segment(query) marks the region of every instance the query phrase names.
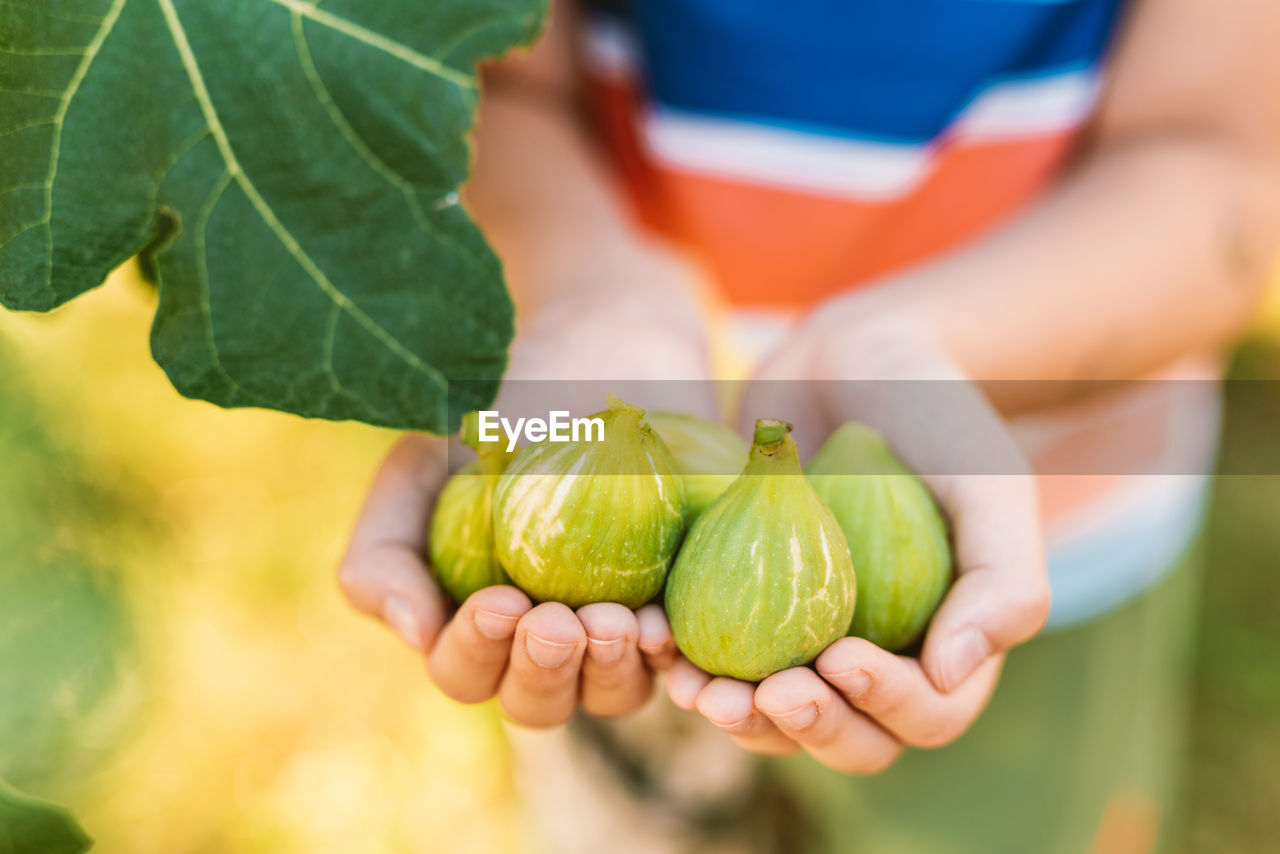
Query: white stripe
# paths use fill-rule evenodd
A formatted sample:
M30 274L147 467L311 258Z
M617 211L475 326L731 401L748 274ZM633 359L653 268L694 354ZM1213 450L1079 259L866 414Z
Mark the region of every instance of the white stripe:
M975 145L1070 131L1086 119L1096 101L1099 87L1097 74L1091 70L1076 70L1045 77L994 84L973 100L937 140L919 144L899 144L831 136L763 125L748 121L714 117L657 106L643 119L642 137L653 159L667 167L701 174L804 191L819 195L885 202L911 194L931 173L941 146L948 141Z
M890 199L909 193L928 173L932 156L930 145L897 145L839 138L766 126L746 121L716 118L659 107L643 118L642 136L652 158L665 166L706 175L784 187L823 195L850 196L871 200Z
M827 135L655 106L640 121L640 135L654 161L676 170L835 197L884 202L908 195L931 173L940 144L947 140L973 144L1053 134L1077 127L1087 118L1097 99L1100 79L1093 69L1079 69L1035 78L1010 80L994 84L977 95L934 142L914 144L899 144ZM602 15L585 28L583 44L585 64L595 77L624 82L639 82L642 57L634 32L622 22Z
M673 169L840 198L885 202L908 195L932 173L938 150L944 141L976 144L1055 134L1073 129L1084 122L1095 105L1101 85L1094 69L1076 69L1037 77L1008 80L990 85L970 102L936 140L928 143L900 144L855 139L770 126L746 120L717 117L665 107L655 107L641 120L640 135L654 161ZM618 81L640 81L643 62L635 34L624 22L601 15L585 28L584 53L586 65L595 76Z
M952 126L952 133L957 137L980 140L1000 139L1057 132L1077 126L1087 119L1098 97L1100 82L1098 75L1091 70L1078 70L1035 79L1009 81L990 87L969 104Z

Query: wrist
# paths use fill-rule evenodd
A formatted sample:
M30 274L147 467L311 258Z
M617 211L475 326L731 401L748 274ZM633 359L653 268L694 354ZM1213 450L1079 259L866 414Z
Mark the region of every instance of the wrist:
M637 323L660 324L680 335L695 339L704 337L706 304L702 281L693 265L675 253L657 246L635 246L613 255L607 265L578 271L572 278L564 280L552 297L534 309L522 325L528 328L558 324L559 319L581 314L624 318Z
M896 298L896 294L871 291L841 296L822 306L806 320L800 332L801 339L808 342L811 375L827 379L950 379L960 375L960 370L946 351L943 338L931 315L915 302Z

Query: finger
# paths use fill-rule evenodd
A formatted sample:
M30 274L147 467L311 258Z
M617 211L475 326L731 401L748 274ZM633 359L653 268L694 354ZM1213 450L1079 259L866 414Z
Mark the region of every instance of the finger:
M1040 632L1049 614L1050 594L1040 531L1035 486L1032 477L1016 475L961 475L943 479L938 485L938 497L951 518L958 578L932 621L920 659L933 684L942 691L954 691L990 656L1007 650Z
M444 443L429 437L410 433L396 444L376 475L338 572L340 586L351 604L364 613L386 621L408 643L422 652L430 649L446 619L447 605L422 558L428 513L446 476Z
M890 347L886 364L876 370L889 379L921 378L936 381L861 383L830 398L831 411L843 421L861 418L881 430L906 463L926 481L951 523L958 578L935 617L925 641L922 660L933 684L943 691L955 690L989 657L1026 640L1041 630L1049 611L1049 594L1034 477L1003 420L978 388L958 371L954 364L917 342L896 354Z
M682 656L678 656L667 672L666 678L668 694L674 705L686 711L693 711L696 707L698 696L713 678Z
M580 670L587 642L583 625L571 609L561 603L547 602L534 607L519 621L508 667L499 689L499 699L504 711L513 721L532 727L548 727L563 723L571 717L577 705Z
M636 613L639 630L638 644L647 665L652 671L665 671L673 665L679 654L669 624L662 606L655 604L642 606Z
M645 702L652 692L652 674L645 663L638 646L639 628L636 614L618 603L595 603L578 609L577 616L586 633L587 645L582 667L581 704L587 712L600 716L616 716L632 712Z
M768 717L778 729L816 759L831 768L849 774L875 774L886 770L902 752L902 742L864 715L857 712L829 685L809 668L796 667L768 676L755 692L755 706Z
M428 658L428 672L432 680L443 693L455 700L466 703L480 702L491 698L496 692L510 656L512 641L518 622L533 606L524 593L511 586L496 586L482 589L468 598L445 628Z
M996 684L1003 661L1003 655L990 656L958 689L950 693L939 692L916 659L892 654L861 638L844 638L826 649L814 663L818 674L840 693L850 705L908 744L927 748L938 747L952 742L967 730L984 708Z
M731 735L740 746L752 752L769 756L786 756L799 751L798 745L784 734L762 713L755 708L754 701L755 685L723 676L710 681L697 697L696 707L710 722Z

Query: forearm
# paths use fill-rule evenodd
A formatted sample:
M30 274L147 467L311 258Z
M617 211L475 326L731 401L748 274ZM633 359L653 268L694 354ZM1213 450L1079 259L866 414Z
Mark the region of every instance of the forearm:
M518 301L535 303L554 298L561 291L579 286L584 280L605 279L640 251L617 197L577 124L572 105L550 94L539 95L498 85L486 93L477 136L477 167L466 196L492 245L503 259Z
M687 284L692 275L684 260L645 236L634 222L621 193L587 127L570 50L571 8L558 3L551 29L529 56L505 61L487 72L476 134L477 155L474 176L466 188L467 202L503 262L520 317L526 319L565 296L577 301L598 296L608 299L647 297L648 305L691 315L692 300Z
M1266 167L1240 158L1211 142L1172 136L1137 142L1114 142L1099 148L1039 204L1013 222L960 251L899 276L872 292L849 295L831 313L854 327L910 326L946 352L966 373L980 380L1054 380L1063 382L1010 385L992 389L1002 408L1016 409L1045 404L1072 391L1072 382L1136 378L1182 355L1218 347L1241 329L1258 299L1279 231L1269 191L1274 181Z

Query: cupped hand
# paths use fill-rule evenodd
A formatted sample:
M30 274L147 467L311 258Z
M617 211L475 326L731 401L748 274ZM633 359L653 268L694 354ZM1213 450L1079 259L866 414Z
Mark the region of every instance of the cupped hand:
M757 685L709 676L681 658L668 674L668 692L677 706L697 710L748 749L769 756L805 751L833 769L856 774L878 773L890 766L905 746L938 747L955 740L977 719L996 686L1006 651L1038 633L1048 616L1049 595L1034 479L1004 424L980 392L932 343L923 331L906 322L854 330L812 322L770 359L743 396L743 420L769 416L797 418L798 441L810 451L839 425L852 419L869 423L885 434L893 448L928 484L950 522L957 577L926 633L920 657L893 654L857 637L833 642L810 667L792 668L770 676Z
M624 715L637 709L651 695L654 674L674 662L675 648L666 619L656 603L634 611L615 603L596 603L573 610L557 602L535 604L515 586L497 586L476 591L454 614L425 561L430 514L450 468L444 440L409 434L395 446L375 478L339 571L341 586L355 608L386 623L426 658L429 676L446 695L469 704L496 697L511 720L530 726L551 726L566 721L578 706L600 716ZM588 413L604 408L606 386L637 381L647 403L705 415L714 414L714 396L709 383L668 381L706 379L710 370L696 305L677 285L662 286L655 277L648 288L615 288L568 292L530 317L513 347L511 369L494 408L505 414L544 414L555 408Z
M430 511L447 475L444 441L420 435L408 435L394 447L375 479L338 574L342 589L355 608L385 622L413 648L426 655L429 675L442 692L461 703L477 703L497 696L505 713L515 722L542 728L567 721L579 704L589 713L603 716L624 715L637 709L651 695L654 672L670 666L676 654L670 631L658 605L647 605L636 612L616 603L596 603L574 610L555 602L534 605L524 593L510 585L485 588L472 595L454 613L424 559Z

